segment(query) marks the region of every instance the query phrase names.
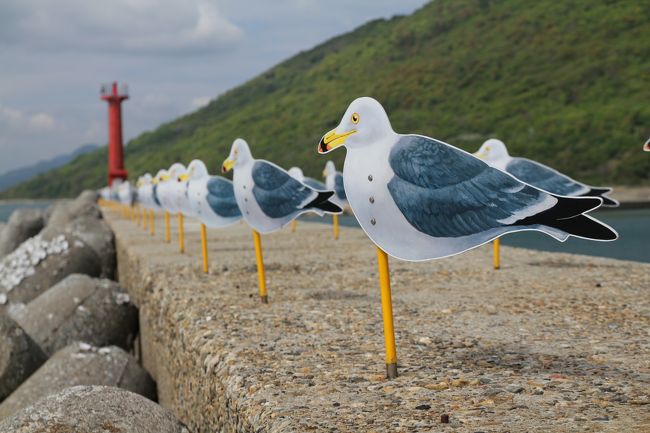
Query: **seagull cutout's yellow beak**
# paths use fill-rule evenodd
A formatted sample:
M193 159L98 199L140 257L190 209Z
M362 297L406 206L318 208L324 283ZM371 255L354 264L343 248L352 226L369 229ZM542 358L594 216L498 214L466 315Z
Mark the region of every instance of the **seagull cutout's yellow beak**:
M189 179L189 175L188 173L184 173L178 177L178 181L180 182L184 182L188 180Z
M152 179L151 183L154 185L158 184L159 180L158 182L158 178L153 178L155 179Z
M231 159L227 159L223 162L221 171L224 173L224 174L230 171L233 167L235 163L235 161Z
M168 175L162 175L161 178L162 181L166 181L170 179L170 176Z
M482 152L478 151L474 153L473 152L473 157L474 156L480 159L484 159L486 155L485 152Z
M327 176L327 171L325 170L322 171L322 175L325 179Z
M326 153L344 144L348 137L358 131L353 130L338 134L336 130L332 130L323 136L318 146L318 152L322 154Z

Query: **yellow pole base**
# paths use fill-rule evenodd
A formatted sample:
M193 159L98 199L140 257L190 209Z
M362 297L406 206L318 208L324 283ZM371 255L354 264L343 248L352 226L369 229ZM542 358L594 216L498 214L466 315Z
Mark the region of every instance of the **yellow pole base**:
M333 214L333 231L334 239L337 240L338 240L339 236L339 230L340 232L339 225L339 215L337 214Z
M150 231L150 235L153 236L155 235L155 215L153 210L150 210L149 213L149 217L150 223L149 221Z
M202 254L203 272L207 274L209 270L208 263L208 258L207 237L206 226L203 224L201 224L201 236Z
M297 223L296 220L292 220L291 223L291 231L293 234L296 230Z
M394 330L390 280L388 260L388 255L381 249L377 247L377 252L379 273L383 321L384 327L384 332L386 355L386 374L388 379L394 379L398 377L395 339Z
M501 239L497 238L493 241L493 266L495 270L499 270L500 268L500 240Z
M266 284L265 273L263 261L262 247L261 242L261 237L259 233L255 230L253 230L254 243L255 247L256 258L258 274L258 279L259 291L260 299L262 303L268 303L268 298Z
M183 214L179 212L178 215L178 233L179 249L180 254L184 254L185 249L184 234L184 221Z
M164 238L167 243L171 242L170 218L170 215L168 211L164 212L165 232L165 238Z

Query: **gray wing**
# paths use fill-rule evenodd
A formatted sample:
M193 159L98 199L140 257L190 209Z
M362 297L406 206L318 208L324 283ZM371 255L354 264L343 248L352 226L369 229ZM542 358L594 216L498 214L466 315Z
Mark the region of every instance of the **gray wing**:
M327 191L327 188L325 184L314 179L313 178L305 177L303 181L303 183L312 188L316 190L323 191Z
M434 237L457 237L466 236L509 225L503 221L516 220L532 214L530 207L539 205L549 196L543 192L522 183L502 171L492 168L482 161L453 147L429 138L414 136L403 136L390 152L389 161L395 175L387 185L393 199L407 220L418 230Z
M505 167L506 171L524 182L554 194L571 196L585 191L585 185L577 182L567 176L536 162L523 158L514 158Z
M216 176L211 176L207 183L207 189L208 191L206 199L211 209L218 215L225 218L241 216L241 212L238 206L235 198L233 185L231 181L222 177Z
M335 177L335 192L337 197L342 200L347 200L346 192L345 191L343 181L343 176L340 172L336 172Z
M272 218L282 218L302 209L305 204L316 198L318 194L310 188L292 177L285 171L278 167L268 162L261 160L257 160L254 164L252 171L252 176L254 184L253 190L253 194L262 211L268 216Z

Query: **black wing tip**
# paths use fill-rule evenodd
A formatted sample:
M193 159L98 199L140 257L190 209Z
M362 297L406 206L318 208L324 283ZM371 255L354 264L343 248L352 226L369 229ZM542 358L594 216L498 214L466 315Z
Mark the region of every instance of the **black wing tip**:
M337 205L328 199L334 195L334 191L319 191L315 190L317 197L305 206L304 205L304 209L313 208L319 209L326 212L333 213L341 213L342 209Z

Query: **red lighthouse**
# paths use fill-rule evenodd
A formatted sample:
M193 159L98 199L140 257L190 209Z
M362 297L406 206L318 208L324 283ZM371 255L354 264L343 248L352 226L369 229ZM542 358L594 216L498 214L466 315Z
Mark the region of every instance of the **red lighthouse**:
M117 82L113 82L112 85L103 85L101 88L101 98L109 103L109 149L108 172L108 184L111 185L114 179L126 179L129 173L124 169L123 152L122 131L121 104L123 100L128 99L128 89L123 83L118 90Z

